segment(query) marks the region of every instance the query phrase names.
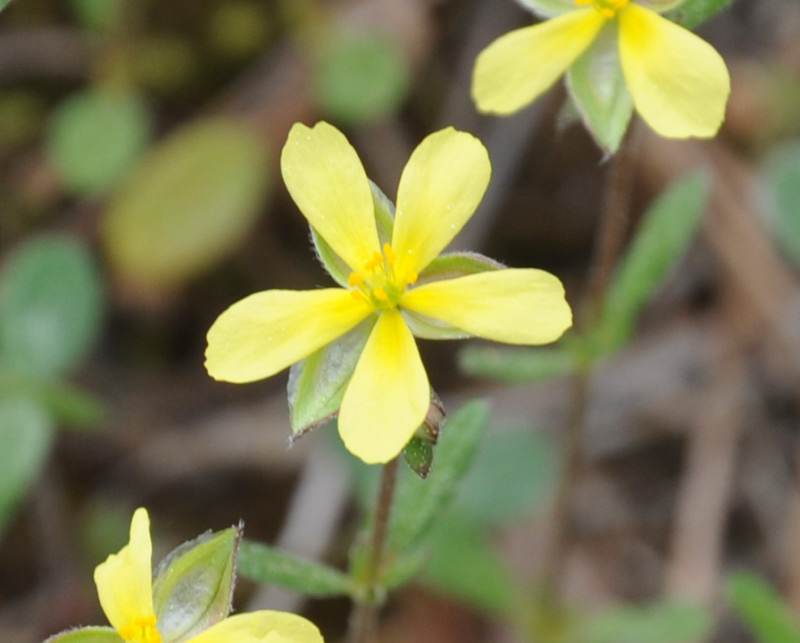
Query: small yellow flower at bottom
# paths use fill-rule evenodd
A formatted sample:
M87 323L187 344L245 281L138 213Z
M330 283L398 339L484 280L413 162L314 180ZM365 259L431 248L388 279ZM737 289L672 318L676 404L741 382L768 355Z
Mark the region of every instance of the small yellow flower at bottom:
M724 61L713 47L691 32L659 15L656 11L629 0L576 0L575 4L562 0L551 0L547 7L558 6L564 8L558 15L542 23L509 32L495 41L478 55L473 75L472 96L480 111L502 115L511 114L528 105L553 85L578 58L591 47L606 27L615 29L621 67L636 110L654 131L667 138L713 137L722 123L730 90L730 78Z
M162 643L153 606L152 569L152 546L149 528L149 515L143 507L135 511L131 524L129 543L116 554L110 555L106 561L97 566L94 576L101 605L111 625L126 643ZM239 614L219 621L184 643L265 643L277 640L287 643L322 643L323 639L315 626L304 618L293 614L269 611Z
M401 176L390 242L380 242L370 185L357 154L341 132L322 121L311 128L297 123L291 130L281 158L282 176L296 204L312 227L351 270L349 278L340 279L342 287L303 292L274 290L256 293L236 303L220 315L209 331L205 365L212 378L233 382L248 382L271 376L334 341L367 319L373 325L344 393L338 417L339 432L348 450L367 463L385 462L397 456L423 422L431 401L430 387L412 332L414 319L426 319L463 336L472 335L507 343L532 345L553 342L573 323L561 282L548 272L532 269L502 269L423 283L424 271L473 215L488 185L491 169L487 151L474 136L448 128L427 136L413 152Z

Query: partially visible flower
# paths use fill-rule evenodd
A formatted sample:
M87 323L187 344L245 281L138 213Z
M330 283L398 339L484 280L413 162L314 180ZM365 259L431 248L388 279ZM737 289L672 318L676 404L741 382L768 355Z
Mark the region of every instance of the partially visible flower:
M110 623L125 643L163 643L154 608L151 559L152 547L149 529L149 515L143 507L135 511L131 522L129 543L116 554L110 555L106 561L97 566L94 576L101 605ZM323 639L315 626L305 619L294 614L271 611L258 611L251 613L238 614L222 620L182 643L265 643L277 640L288 643L322 643Z
M673 138L710 137L716 134L723 120L730 87L729 75L723 60L713 47L691 32L659 15L656 11L663 11L680 3L671 0L521 0L550 19L542 23L512 31L496 40L478 56L473 76L472 95L480 111L504 115L515 112L530 103L551 87L566 70L582 55L591 55L604 30L613 30L617 42L619 62L636 109L645 121L660 135Z
M571 325L571 313L560 281L548 272L531 269L499 269L460 276L430 274L436 258L472 215L485 192L491 171L487 151L474 136L448 128L428 136L414 151L400 178L395 219L388 233L378 228L370 183L356 153L341 132L322 121L311 129L299 123L292 128L282 154L282 174L291 195L313 229L347 267L338 280L342 288L327 288L304 292L273 290L253 294L224 311L209 330L205 366L215 379L242 383L268 377L311 355L365 321L373 325L344 393L338 415L339 431L347 449L367 463L386 462L399 454L425 419L432 392L412 333L431 337L420 328L450 329L450 337L474 335L511 344L542 344L554 341Z

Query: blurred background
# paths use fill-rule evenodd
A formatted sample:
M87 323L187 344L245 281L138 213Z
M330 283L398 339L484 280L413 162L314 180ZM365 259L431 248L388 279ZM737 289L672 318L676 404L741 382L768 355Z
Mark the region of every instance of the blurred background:
M544 268L562 278L573 307L582 304L608 163L584 129L565 111L562 85L511 119L478 116L468 94L476 54L503 32L531 23L531 15L509 0L14 0L0 15L0 641L35 643L71 625L105 623L91 578L93 567L125 542L132 510L143 504L152 512L156 558L198 533L245 521L247 537L341 566L358 525L351 466L330 426L289 446L284 374L245 387L213 382L202 367L206 331L219 313L246 294L271 288L304 289L331 284L311 250L308 227L283 186L276 161L291 124L325 119L346 132L375 182L394 200L400 172L413 148L427 134L449 124L480 136L491 153L494 178L481 208L452 246L478 250L511 266ZM570 506L573 521L560 582L564 596L581 609L675 597L708 605L717 618L707 641L755 641L720 596L728 573L743 568L766 578L790 610L800 610L800 489L797 478L800 417L800 4L794 0L738 0L699 30L729 64L733 88L726 122L715 141L664 141L641 126L633 187L633 224L664 186L690 168L703 167L712 180L709 204L694 240L640 318L635 339L592 374L581 467ZM562 428L569 409L569 379L510 386L462 373L458 358L463 342L420 343L433 385L451 411L472 396L492 401L492 418L465 504L480 505L494 563L530 584L545 567ZM515 635L481 592L481 564L475 563L477 591L449 578L446 561L439 576L410 585L392 598L381 635L384 641L512 641ZM313 601L242 581L236 606L293 609L311 616L332 642L344 635L349 607L345 600ZM455 568L479 555L466 544Z

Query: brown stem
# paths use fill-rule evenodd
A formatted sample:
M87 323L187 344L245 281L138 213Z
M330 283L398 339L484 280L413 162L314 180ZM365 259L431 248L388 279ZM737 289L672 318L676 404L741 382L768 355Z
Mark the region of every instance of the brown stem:
M638 142L637 124L634 120L618 152L613 158L608 169L605 198L599 221L596 243L589 273L585 306L577 324L579 333L584 333L596 323L604 305L606 293L623 245L629 222L629 208L634 176L634 167ZM562 464L552 511L552 531L542 586L545 600L554 600L557 595L557 583L562 573L571 534L570 507L583 465L582 443L589 403L591 371L581 367L573 376L572 381L569 413L564 425Z
M387 537L397 473L398 459L396 458L383 465L379 490L374 514L363 595L357 600L350 622L349 643L369 643L375 640L378 618L378 609L383 599L379 580Z

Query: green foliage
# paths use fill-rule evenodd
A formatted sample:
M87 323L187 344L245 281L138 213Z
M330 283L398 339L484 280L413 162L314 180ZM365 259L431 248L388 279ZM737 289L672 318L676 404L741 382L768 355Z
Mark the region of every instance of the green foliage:
M35 239L22 246L4 270L0 284L0 362L8 369L41 377L50 377L64 374L81 360L99 330L102 305L101 291L97 272L88 250L76 240L54 236Z
M280 586L309 596L324 597L351 595L352 585L350 578L334 568L285 553L265 545L245 540L241 545L238 563L239 572L245 577L261 583Z
M109 188L126 172L143 152L150 137L150 122L147 110L138 95L94 90L88 90L74 95L62 103L52 115L47 143L50 159L68 187L78 193L92 193Z
M161 561L155 571L153 585L153 602L159 630L164 643L168 643L187 640L225 618L230 613L235 577L235 561L241 537L241 529L234 527L215 533L207 533L176 548Z
M704 22L725 9L732 4L734 0L687 0L676 8L666 14L668 18L676 22L689 29L694 29L699 26Z
M78 20L87 28L100 33L110 30L118 21L121 16L122 5L120 0L71 0L70 4L73 12Z
M758 576L744 572L737 572L728 577L725 588L728 599L733 607L744 620L755 635L760 643L800 643L800 626L775 590Z
M120 636L116 632L113 628L108 627L90 626L75 629L59 633L47 639L44 643L124 643Z
M0 534L13 510L40 472L48 455L53 437L53 427L51 419L45 409L33 400L21 398L0 397Z
M153 149L111 197L103 232L105 245L113 266L126 281L146 289L161 290L180 286L212 266L235 248L252 228L264 196L266 170L263 146L246 126L238 122L219 119L206 119L186 127Z
M512 384L540 381L569 373L573 366L573 357L564 347L526 348L487 346L467 346L459 354L459 366L468 374L485 377Z
M599 326L599 353L612 352L621 348L633 333L636 319L641 309L665 279L692 239L705 207L709 188L708 180L703 174L693 173L676 181L650 206L624 257L607 294Z
M586 643L686 643L692 641L704 640L710 635L713 625L711 615L705 609L698 605L668 601L664 601L645 606L625 606L606 609L587 619L583 627L582 640Z
M796 265L800 266L800 143L795 142L779 148L770 155L765 165L764 176L766 192L770 212L773 235L785 253L793 259Z
M347 32L334 35L322 48L318 57L313 80L316 94L323 110L335 119L347 123L373 123L386 117L397 109L407 92L410 81L410 67L400 48L382 34L363 32Z
M11 0L0 0L0 10L4 9L9 3L10 5Z
M619 59L617 36L615 27L609 23L591 46L570 67L567 73L567 86L587 128L601 147L609 154L615 153L619 147L626 132L633 113L633 102L627 87Z
M421 580L426 584L485 612L495 614L509 614L522 591L515 583L512 574L483 530L474 523L457 514L450 514L439 519L433 533L431 544L433 554L423 567Z
M436 459L430 476L425 481L413 476L405 476L398 486L392 520L392 527L389 541L391 550L395 552L405 552L424 542L434 526L451 504L460 483L473 461L482 435L489 419L489 405L482 401L475 400L465 404L449 418L442 430L436 449Z

